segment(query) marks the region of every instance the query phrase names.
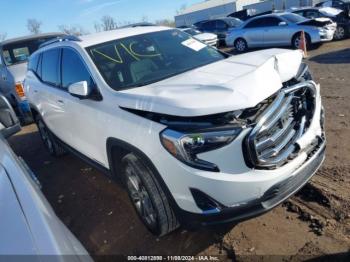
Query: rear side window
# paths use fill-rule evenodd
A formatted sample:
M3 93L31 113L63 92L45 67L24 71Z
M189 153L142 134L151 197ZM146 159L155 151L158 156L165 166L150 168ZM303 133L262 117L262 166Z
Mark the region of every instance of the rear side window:
M221 20L217 20L216 26L218 30L219 29L223 30L228 28L228 26L225 22Z
M59 49L52 49L47 51L43 52L42 56L41 69L41 75L42 81L55 86L59 86L60 85L59 74Z
M93 85L93 81L90 74L85 65L82 61L79 55L73 50L68 48L64 48L62 54L62 87L66 89L67 89L69 85L82 81L87 81L88 85L91 86Z
M243 28L253 28L262 27L264 26L262 22L264 22L261 20L263 20L261 17L260 19L256 19L246 24L247 25Z
M202 29L207 30L214 30L216 26L216 21L209 21L202 24Z

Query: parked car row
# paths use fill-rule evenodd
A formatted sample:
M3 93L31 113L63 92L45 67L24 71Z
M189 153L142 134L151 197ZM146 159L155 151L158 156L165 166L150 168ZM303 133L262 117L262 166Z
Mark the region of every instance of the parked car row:
M310 20L296 14L283 12L285 13L276 13L259 16L249 19L240 26L229 31L226 40L226 46L234 46L238 52L244 52L250 48L263 47L268 47L291 46L294 48L299 48L301 40L301 32L304 31L307 45L315 44L332 40L336 29L336 24L330 20L324 21L320 21Z
M291 46L295 48L299 47L302 31L304 31L306 38L306 44L310 45L333 40L340 40L350 36L350 28L349 3L340 1L325 1L313 7L292 8L286 12L280 11L266 12L262 14L254 15L249 18L248 11L244 12L236 12L241 17L245 17L245 22L235 17L235 13L229 15L230 17L207 20L195 23L193 27L202 32L208 32L217 34L220 43L224 42L227 46L233 46L239 52L243 52L250 48L263 47L268 47Z

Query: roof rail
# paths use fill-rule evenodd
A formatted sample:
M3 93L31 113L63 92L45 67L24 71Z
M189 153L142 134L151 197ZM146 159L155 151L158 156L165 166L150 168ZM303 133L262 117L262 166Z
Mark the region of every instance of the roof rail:
M72 35L66 35L64 36L59 36L55 38L50 40L43 43L39 46L39 49L52 44L54 43L66 41L79 41L80 43L81 39L79 37Z

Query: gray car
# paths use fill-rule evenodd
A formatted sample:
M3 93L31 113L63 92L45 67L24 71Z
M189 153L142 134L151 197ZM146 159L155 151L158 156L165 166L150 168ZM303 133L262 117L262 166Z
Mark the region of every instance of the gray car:
M229 46L234 46L238 52L243 52L250 48L266 47L292 46L295 48L299 48L301 37L301 32L304 31L307 45L314 44L326 41L331 41L333 37L336 28L336 24L327 22L323 22L307 19L299 15L290 13L283 12L281 13L276 13L255 17L248 20L239 27L230 30L226 38L226 44Z
M20 125L15 113L6 98L0 94L0 233L0 257L5 261L44 261L48 259L51 261L92 261L86 250L61 221L57 217L49 204L41 192L39 183L35 176L30 170L23 160L15 155L5 139L20 130Z
M0 43L0 92L6 96L15 110L22 123L27 123L32 121L29 107L24 93L23 82L26 74L28 57L37 50L40 45L41 44L56 37L64 35L61 33L48 33L44 34L40 34L6 40Z

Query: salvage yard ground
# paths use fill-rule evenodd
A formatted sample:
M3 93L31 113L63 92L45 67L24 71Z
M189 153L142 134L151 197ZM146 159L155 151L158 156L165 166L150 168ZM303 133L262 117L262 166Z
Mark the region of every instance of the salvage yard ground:
M350 39L325 44L309 53L308 61L317 82L321 83L323 102L326 109L327 157L322 168L307 186L294 197L267 214L235 226L224 226L192 232L180 230L160 239L151 235L139 221L125 193L120 186L109 179L74 156L69 155L56 159L49 156L40 139L35 125L27 126L9 141L17 154L23 157L28 164L37 175L43 186L43 192L59 217L77 237L92 255L122 254L127 255L195 255L199 254L220 255L220 259L255 260L259 258L265 261L275 260L294 261L317 258L350 261Z

